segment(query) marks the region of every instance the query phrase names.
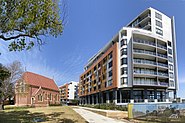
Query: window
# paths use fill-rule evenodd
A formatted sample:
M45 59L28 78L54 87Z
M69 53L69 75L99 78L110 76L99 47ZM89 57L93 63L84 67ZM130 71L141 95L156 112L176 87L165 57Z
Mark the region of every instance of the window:
M121 61L121 65L126 64L127 64L127 58L122 58Z
M173 62L173 58L170 56L168 56L168 58L169 62Z
M112 61L108 63L108 68L111 68L112 66Z
M172 72L173 70L173 65L169 64L169 68Z
M112 77L112 71L113 70L109 71L108 76L108 77Z
M162 15L156 12L155 13L155 17L161 20L162 20Z
M172 44L169 40L168 42L168 46L171 47L172 45Z
M98 68L100 68L101 64L99 62L98 64Z
M169 77L173 79L174 77L173 73L171 71L169 74Z
M161 22L157 20L156 21L156 26L163 28L162 27L162 22Z
M127 55L127 48L123 48L122 50L121 48L121 57L123 55Z
M106 63L107 59L107 58L106 56L103 60L103 64Z
M94 68L94 71L96 71L96 65Z
M121 48L123 45L127 45L127 39L122 39L121 42Z
M171 56L172 54L172 49L169 49L168 47L168 52Z
M121 85L126 84L128 84L128 80L127 77L122 77L121 80Z
M43 101L42 94L39 94L38 97L38 101Z
M125 30L124 29L121 33L121 37L126 36L127 36L127 31Z
M112 79L110 80L108 80L108 86L111 86L112 84Z
M161 29L157 28L156 29L156 33L162 36L163 35L163 31Z
M169 85L170 87L174 87L175 85L173 80L170 80Z
M121 67L121 75L126 74L127 74L127 67L123 67L122 69Z
M112 52L110 52L108 56L110 60L112 57Z

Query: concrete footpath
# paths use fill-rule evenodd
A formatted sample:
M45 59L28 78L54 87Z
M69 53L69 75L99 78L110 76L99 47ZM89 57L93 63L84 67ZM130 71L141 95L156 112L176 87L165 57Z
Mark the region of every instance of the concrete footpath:
M87 122L92 123L127 123L119 120L118 120L106 117L99 114L95 113L92 112L79 107L77 108L73 108L74 112L75 111L83 117Z

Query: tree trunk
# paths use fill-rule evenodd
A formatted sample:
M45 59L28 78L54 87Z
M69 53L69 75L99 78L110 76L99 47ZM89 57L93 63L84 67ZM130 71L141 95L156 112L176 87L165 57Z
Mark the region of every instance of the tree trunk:
M0 104L0 110L3 110L3 106L4 105Z

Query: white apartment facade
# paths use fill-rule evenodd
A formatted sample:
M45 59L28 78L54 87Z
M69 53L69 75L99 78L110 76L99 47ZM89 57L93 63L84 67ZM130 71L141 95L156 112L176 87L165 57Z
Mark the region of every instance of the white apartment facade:
M63 85L59 87L61 96L61 102L64 103L68 103L72 100L74 100L78 98L78 82L70 81L72 82L66 83Z
M167 16L159 11L150 7L144 11L126 26L122 28L116 36L101 50L94 56L90 59L88 63L85 67L85 71L80 77L79 92L81 100L81 104L88 103L88 104L103 103L109 103L111 100L115 103L119 105L126 103L142 102L146 103L151 102L169 102L171 98L176 98L176 92L178 88L178 78L176 45L175 24L174 17L171 18ZM100 79L95 80L102 86L98 90L86 89L86 85L93 86L89 88L95 88L94 80L89 82L89 72L92 77L96 71L92 70L91 67L96 64L100 64L99 59L105 55L109 48L114 47L114 45L118 45L117 46L114 51L116 52L116 58L110 61L116 64L111 69L115 69L113 73L114 76L112 80L110 85L115 85L110 88L107 86L103 87L104 83L108 83L110 79L108 69L104 73L106 76L105 82ZM95 76L101 76L101 71L100 74ZM106 62L109 64L110 60ZM171 94L174 97L170 97ZM85 80L88 79L88 82ZM100 70L103 68L99 68Z

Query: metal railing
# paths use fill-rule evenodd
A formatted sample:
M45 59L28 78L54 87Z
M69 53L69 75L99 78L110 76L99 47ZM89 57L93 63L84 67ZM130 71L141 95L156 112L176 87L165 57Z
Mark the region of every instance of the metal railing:
M145 44L153 46L155 46L157 45L153 42L145 40L138 39L134 39L133 42Z
M158 66L167 67L168 67L168 65L163 63L159 63L158 61Z
M156 53L151 51L143 50L137 49L132 50L136 53L148 54L152 55L156 55Z
M163 45L159 44L157 44L157 47L167 50L167 47Z
M169 86L169 83L165 82L159 82L159 85L165 86Z
M163 76L169 77L167 76L169 76L168 73L162 72L158 72L158 75Z
M134 59L134 63L145 64L157 65L156 62L148 60L136 59Z
M133 84L136 85L158 85L157 81L150 81L152 82L148 81L133 81Z
M160 57L167 58L167 55L162 54L158 53L157 55Z
M157 72L155 71L150 71L144 70L146 71L140 71L134 70L134 73L139 74L146 74L157 75Z

